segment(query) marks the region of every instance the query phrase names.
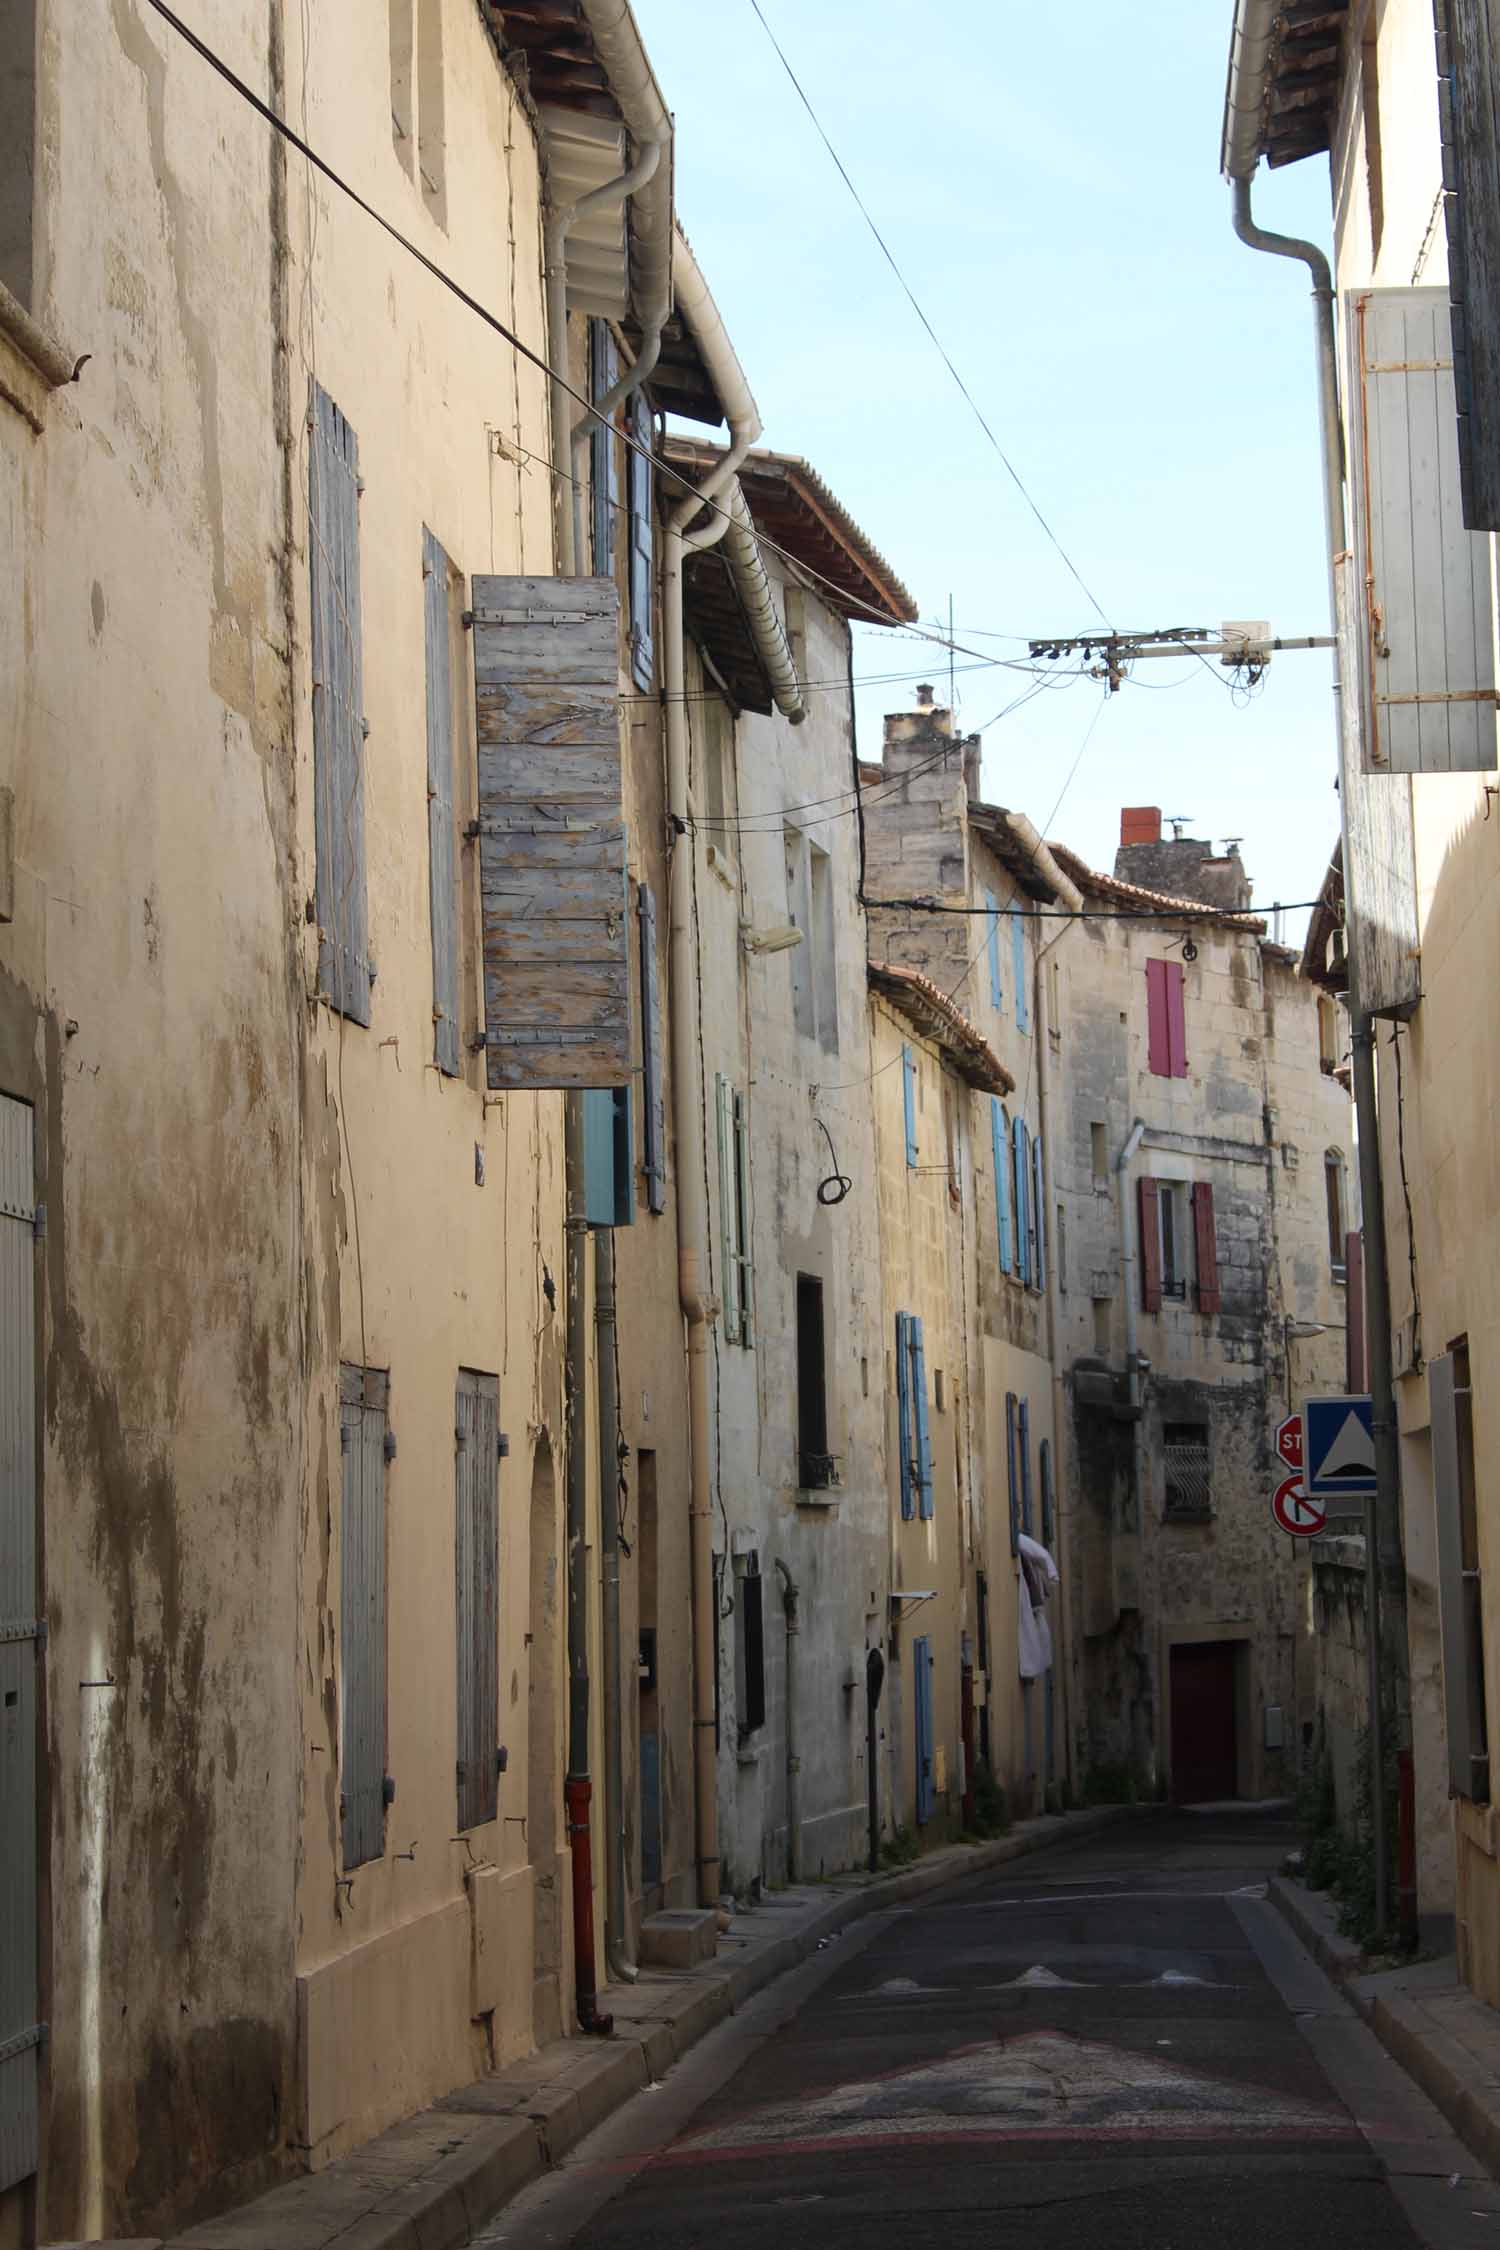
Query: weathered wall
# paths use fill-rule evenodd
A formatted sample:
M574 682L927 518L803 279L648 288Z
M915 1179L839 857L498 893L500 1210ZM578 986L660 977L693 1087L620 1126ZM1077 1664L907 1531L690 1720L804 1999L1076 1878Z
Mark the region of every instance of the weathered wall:
M33 1104L47 1241L39 1259L41 1604L50 1627L43 1702L41 2013L51 2027L43 2080L40 2237L165 2233L206 2199L249 2190L283 2159L292 2125L296 1735L293 1681L301 1311L296 1243L301 1019L287 871L295 833L285 587L285 303L274 248L285 174L266 133L135 0L91 12L43 10L36 312L90 363L44 410L42 433L0 404L5 589L0 598L0 787L15 790L15 917L0 926L0 1090ZM235 67L282 99L276 9L208 6L199 28Z

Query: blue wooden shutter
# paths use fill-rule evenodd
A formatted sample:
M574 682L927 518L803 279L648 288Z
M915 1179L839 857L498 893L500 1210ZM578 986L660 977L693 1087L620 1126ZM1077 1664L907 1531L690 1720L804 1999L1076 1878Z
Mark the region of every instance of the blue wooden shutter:
M996 1097L992 1097L992 1147L997 1219L999 1269L1004 1273L1011 1270L1014 1256L1011 1215L1010 1144L1009 1124L1004 1107Z
M1013 1121L1013 1167L1016 1208L1016 1270L1023 1283L1030 1286L1033 1278L1032 1256L1034 1241L1029 1219L1030 1187L1029 1136L1024 1120L1018 1117Z
M637 687L648 690L654 685L653 564L653 473L650 459L633 449L628 456L627 481L630 537L629 560L629 609L632 671ZM653 438L652 414L643 396L637 393L631 407L631 430L637 447L651 449Z
M916 1821L924 1825L933 1815L936 1799L932 1689L933 1662L930 1636L916 1636L912 1646L916 1783Z
M666 1202L666 1128L659 971L657 956L657 929L654 896L649 887L641 883L638 892L642 1034L643 1137L648 1209L656 1215L664 1211Z
M342 1476L341 1543L340 1783L343 1863L346 1870L382 1856L384 1850L386 1728L387 1724L386 1529L385 1491L388 1378L384 1371L345 1365L340 1369L340 1432Z
M1017 1406L1017 1443L1019 1463L1020 1503L1020 1527L1029 1537L1033 1534L1030 1423L1029 1400L1021 1397Z
M902 1050L903 1087L906 1147L906 1160L908 1167L915 1168L918 1160L916 1093L916 1063L912 1047L907 1043Z
M1007 1485L1009 1516L1010 1548L1012 1555L1018 1553L1018 1538L1020 1530L1020 1498L1017 1459L1017 1399L1015 1393L1006 1393L1005 1405L1007 1468Z
M993 892L986 890L985 899L987 918L987 950L991 1003L998 1008L1003 1004L1003 991L1001 975L998 903Z
M590 455L592 514L592 556L595 575L613 578L615 570L615 534L619 499L618 442L614 426L596 421L591 424ZM618 351L608 322L595 318L589 324L591 364L591 397L597 404L613 386L619 375Z
M472 581L488 1083L492 1090L623 1086L631 1077L630 974L618 671L618 594L611 580L479 577Z
M896 1333L896 1368L898 1411L898 1436L900 1471L900 1508L903 1519L911 1519L915 1512L914 1436L910 1371L909 1314L898 1311L895 1317Z
M911 1376L915 1431L915 1466L918 1494L918 1513L923 1520L933 1517L933 1453L929 1430L923 1325L920 1316L908 1316L912 1363Z
M1042 1141L1039 1136L1032 1144L1033 1195L1032 1199L1035 1242L1035 1265L1036 1287L1044 1292L1047 1285L1046 1248L1046 1182Z
M456 1775L458 1827L461 1832L496 1818L499 1730L498 1621L498 1384L496 1376L460 1369L455 1392L455 1574L457 1685Z
M736 1230L737 1199L732 1088L721 1074L715 1078L720 1220L720 1289L723 1311L723 1330L726 1342L739 1343L742 1332L742 1312L740 1295L741 1269Z
M316 870L315 905L319 935L319 989L337 1011L362 1024L369 1024L371 976L368 937L364 818L365 730L363 710L358 448L355 433L329 397L313 383L309 411L309 529Z
M1014 979L1016 991L1015 1014L1018 1028L1024 1032L1029 1030L1029 986L1025 922L1019 909L1011 908L1010 913Z
M634 1180L632 1114L629 1088L586 1089L583 1098L585 1218L592 1227L617 1227L634 1222Z
M444 1075L457 1076L460 1070L460 958L457 898L454 796L454 740L449 603L449 560L440 543L424 527L422 556L425 630L429 887L433 971L434 1061Z

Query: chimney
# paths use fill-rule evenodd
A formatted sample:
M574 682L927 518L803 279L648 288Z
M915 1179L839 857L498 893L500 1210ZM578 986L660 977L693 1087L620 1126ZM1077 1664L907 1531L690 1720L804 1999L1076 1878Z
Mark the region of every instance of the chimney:
M1161 841L1162 814L1159 807L1130 807L1122 809L1121 818L1120 844L1122 848L1138 845L1154 845Z
M981 737L976 734L964 738L963 760L966 795L971 803L981 801Z

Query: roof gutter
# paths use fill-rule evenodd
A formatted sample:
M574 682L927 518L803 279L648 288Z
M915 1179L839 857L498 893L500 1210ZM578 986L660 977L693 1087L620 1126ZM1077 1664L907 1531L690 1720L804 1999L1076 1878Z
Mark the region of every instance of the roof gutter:
M1221 148L1221 169L1227 179L1249 181L1263 153L1269 70L1276 43L1278 18L1284 0L1236 0L1228 69Z
M1058 900L1073 914L1082 913L1084 904L1083 896L1077 885L1060 868L1051 850L1028 817L1021 813L1010 811L1006 815L1007 824L1028 854L1037 872L1049 886Z
M757 651L768 678L777 707L793 726L801 725L808 715L791 650L769 583L751 513L739 480L733 479L725 497L731 518L723 538L728 562L744 608Z

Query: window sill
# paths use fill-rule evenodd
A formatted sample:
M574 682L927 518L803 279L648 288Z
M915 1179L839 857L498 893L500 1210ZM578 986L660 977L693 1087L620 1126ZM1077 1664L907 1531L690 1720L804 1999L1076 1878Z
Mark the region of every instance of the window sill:
M45 410L50 392L73 383L84 360L77 359L37 323L4 284L0 282L0 396L13 406L39 435L45 429Z
M798 1508L813 1512L826 1513L838 1510L843 1496L842 1490L837 1487L814 1487L801 1486L794 1488L794 1503Z

